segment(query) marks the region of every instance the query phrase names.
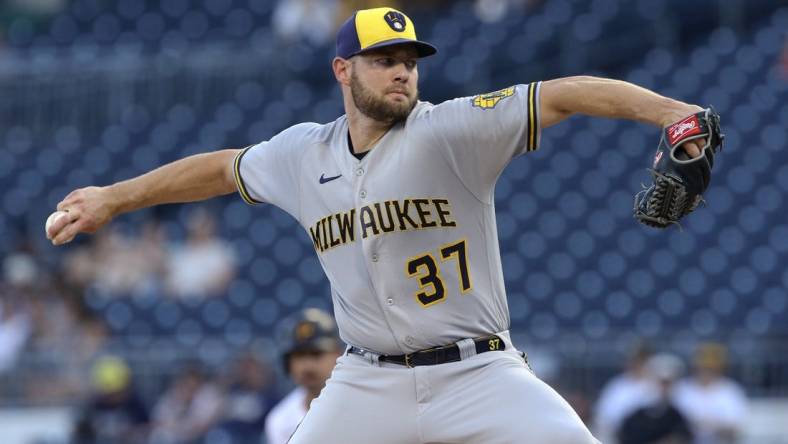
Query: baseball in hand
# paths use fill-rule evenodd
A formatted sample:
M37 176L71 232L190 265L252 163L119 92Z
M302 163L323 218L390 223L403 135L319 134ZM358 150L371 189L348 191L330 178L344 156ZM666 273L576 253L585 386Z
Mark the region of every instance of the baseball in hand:
M45 225L45 233L49 238L49 232L50 228L60 217L67 216L67 211L54 211L47 219ZM53 235L55 234L57 233L53 233Z

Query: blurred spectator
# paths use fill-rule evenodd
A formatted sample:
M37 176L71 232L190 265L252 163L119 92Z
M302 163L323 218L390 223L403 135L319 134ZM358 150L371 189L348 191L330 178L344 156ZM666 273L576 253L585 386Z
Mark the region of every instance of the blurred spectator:
M237 361L234 367L225 398L222 421L220 428L229 435L233 444L259 444L264 428L266 417L278 399L275 388L272 371L266 363L251 353L245 353Z
M26 302L33 292L33 288L39 277L39 270L31 255L21 250L7 256L3 262L3 278L4 284L0 284L0 375L12 369L31 334L32 327L30 316Z
M13 368L30 335L31 329L31 323L29 315L22 307L22 303L9 294L6 294L0 301L0 375Z
M77 321L68 335L55 342L53 337L48 341L36 344L36 350L42 359L28 383L29 396L34 400L46 403L60 404L86 398L90 395L92 388L89 379L84 375L90 375L96 359L104 353L107 345L108 337L107 327L101 320L94 318L84 318Z
M747 399L744 390L734 381L725 377L724 372L726 365L726 349L720 344L709 343L701 345L697 350L694 363L694 376L679 383L676 388L675 397L677 405L688 417L692 425L696 438L694 442L698 444L729 444L739 442L747 412Z
M216 237L216 219L204 208L200 207L191 212L187 223L188 235L185 245L175 248L171 254L168 261L167 288L169 293L177 297L199 297L220 295L224 293L236 273L236 262L233 248L228 242Z
M672 398L672 390L674 382L680 377L683 370L683 365L680 359L672 355L666 354L661 354L650 357L645 366L646 374L659 386L659 396L648 404L638 409L623 420L617 434L619 444L690 444L692 440L689 423L676 407Z
M283 321L280 331L284 333L283 343L290 344L284 351L283 360L286 370L297 386L270 412L265 426L267 444L285 444L306 414L311 403L321 392L335 365L337 359L343 352L333 316L319 309L311 308L303 311L293 318Z
M166 257L164 231L154 222L144 224L139 240L125 235L115 226L96 234L93 241L89 246L77 249L70 253L64 262L64 272L68 283L83 288L92 287L101 294L113 296L139 294L155 292L161 285L165 271Z
M150 442L154 444L185 444L198 443L218 422L221 417L223 406L223 399L222 394L217 385L208 379L206 375L195 366L187 366L175 379L167 391L156 404L153 411L153 429Z
M648 404L658 397L658 389L646 372L645 365L652 354L651 348L646 343L638 343L631 349L626 368L623 373L615 377L605 385L600 395L595 408L594 435L604 443L615 443L615 432L620 427L622 420L639 408Z
M138 272L134 268L135 262L130 253L134 241L124 235L117 226L105 233L100 233L96 238L88 267L90 283L102 293L112 295L119 295L128 293L137 282Z
M72 444L97 444L106 443L129 444L141 444L146 442L149 424L148 411L133 389L131 372L127 364L120 358L109 356L98 359L92 370L93 394L77 420L72 438Z
M147 294L156 293L162 289L166 275L168 255L167 248L168 243L165 229L156 221L149 221L143 225L139 240L133 248L133 258L134 262L133 266L139 274L135 293L143 293Z
M338 12L336 0L279 0L273 14L272 22L275 33L285 41L305 41L315 46L324 46L333 40L334 33L337 28Z
M64 8L67 4L67 0L7 0L7 6L13 11L14 9L16 13L52 14L58 12Z
M473 7L474 13L479 20L484 23L495 23L513 15L524 15L526 10L530 10L540 5L544 0L475 0Z

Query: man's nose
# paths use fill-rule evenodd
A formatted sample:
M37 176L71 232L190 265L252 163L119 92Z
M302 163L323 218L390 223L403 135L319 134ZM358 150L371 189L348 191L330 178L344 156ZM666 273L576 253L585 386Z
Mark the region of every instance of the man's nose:
M396 66L396 74L394 80L397 82L405 83L409 80L410 73L404 63L401 63Z

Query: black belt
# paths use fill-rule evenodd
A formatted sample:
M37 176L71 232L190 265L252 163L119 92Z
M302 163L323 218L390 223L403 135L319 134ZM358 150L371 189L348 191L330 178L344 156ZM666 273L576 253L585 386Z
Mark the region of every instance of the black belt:
M380 355L377 359L381 362L387 362L401 365L411 368L419 366L444 364L443 363L461 361L460 347L455 343L449 345L427 349L403 355ZM493 351L505 350L506 346L504 340L497 335L491 335L484 337L474 339L476 352L478 354ZM348 350L349 353L365 356L372 353L352 345Z

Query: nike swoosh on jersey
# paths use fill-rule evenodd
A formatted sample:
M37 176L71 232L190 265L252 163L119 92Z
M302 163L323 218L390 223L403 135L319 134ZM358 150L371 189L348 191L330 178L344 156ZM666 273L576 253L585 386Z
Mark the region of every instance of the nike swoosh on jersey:
M333 180L337 179L342 176L341 174L336 176L330 177L324 177L324 173L320 175L319 182L320 184L324 184Z

